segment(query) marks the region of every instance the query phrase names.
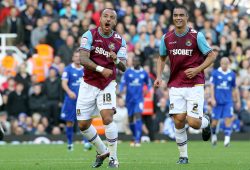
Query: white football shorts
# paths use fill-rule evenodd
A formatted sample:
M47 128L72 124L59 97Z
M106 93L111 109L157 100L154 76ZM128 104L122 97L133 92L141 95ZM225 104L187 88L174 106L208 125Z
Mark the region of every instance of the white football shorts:
M79 89L79 91L76 108L76 112L77 120L87 120L100 116L100 111L106 109L115 109L116 107L116 87L117 83L114 81L110 82L110 83L104 90L100 90L100 89L94 86L88 84L83 81L82 80Z
M204 86L202 85L198 85L200 86L188 87L179 88L171 87L169 90L170 104L169 108L170 108L169 114L178 114L187 113L188 116L196 118L199 118L203 116L204 95Z

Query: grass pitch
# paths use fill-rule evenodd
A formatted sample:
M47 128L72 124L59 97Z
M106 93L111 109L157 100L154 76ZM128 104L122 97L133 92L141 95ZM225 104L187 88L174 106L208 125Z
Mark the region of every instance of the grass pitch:
M129 143L125 142L118 145L118 152L120 165L119 169L126 170L184 170L250 170L250 141L232 141L230 147L226 148L224 147L222 142L219 142L216 147L212 147L209 142L203 142L191 141L188 143L189 161L190 163L186 165L177 165L176 162L178 158L178 154L177 147L175 142L157 143L143 143L141 147L137 148L133 148L129 146ZM78 144L74 146L74 151L69 153L66 149L66 145L12 145L9 144L0 146L0 170L83 170L92 169L91 165L94 160L96 154L94 148L90 151L83 151L83 145ZM106 161L100 169L107 169L108 161Z

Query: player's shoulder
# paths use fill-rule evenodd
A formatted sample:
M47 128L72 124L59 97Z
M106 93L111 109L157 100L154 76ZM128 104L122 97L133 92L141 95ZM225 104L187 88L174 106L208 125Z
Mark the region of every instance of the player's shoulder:
M123 43L126 42L124 38L118 33L115 31L114 30L113 37L115 40L123 42Z
M92 35L98 33L98 27L94 28L88 30Z
M170 31L169 31L163 35L164 39L175 35L175 33L174 29Z
M200 32L195 29L190 27L189 29L189 33L194 34L198 34Z

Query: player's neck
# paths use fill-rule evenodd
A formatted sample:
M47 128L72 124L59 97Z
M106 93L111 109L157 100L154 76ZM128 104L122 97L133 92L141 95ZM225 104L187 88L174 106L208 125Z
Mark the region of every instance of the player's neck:
M76 68L80 68L81 66L81 64L79 64L73 63L74 67Z
M102 28L100 27L99 26L98 30L100 34L104 37L111 37L113 33L113 30L112 30L109 32L104 32Z
M188 28L186 25L185 27L179 28L176 27L175 29L175 33L179 35L183 34L187 32Z

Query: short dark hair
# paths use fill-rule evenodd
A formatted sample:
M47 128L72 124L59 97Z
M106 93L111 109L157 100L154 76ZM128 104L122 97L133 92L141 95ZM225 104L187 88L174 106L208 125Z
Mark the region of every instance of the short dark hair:
M104 11L107 10L111 10L115 12L116 13L115 9L111 8L104 8L101 12L102 15Z
M173 11L173 13L175 9L184 9L186 13L187 16L189 16L188 13L188 9L183 5L178 5L174 7Z

